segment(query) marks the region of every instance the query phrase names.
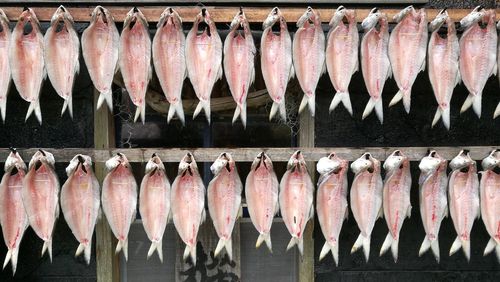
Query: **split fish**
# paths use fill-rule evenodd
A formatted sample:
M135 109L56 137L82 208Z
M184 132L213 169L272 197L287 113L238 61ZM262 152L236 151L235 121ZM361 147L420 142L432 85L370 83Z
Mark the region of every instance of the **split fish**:
M101 203L104 213L114 235L118 240L115 252L116 254L122 250L126 261L128 258L128 235L131 225L136 217L137 195L137 184L135 179L129 162L125 155L121 153L117 153L117 155L106 161L106 168L108 172L103 182L102 188Z
M273 102L269 118L271 121L278 111L282 120L286 121L286 108L285 99L286 89L288 82L294 75L294 70L292 62L292 43L290 35L287 28L287 24L280 10L276 6L269 14L263 24L263 33L261 39L261 46L260 50L261 56L261 69L264 81L268 92ZM272 27L279 22L279 35L273 32Z
M256 249L264 242L265 242L270 252L272 252L272 246L270 232L274 217L278 213L279 209L278 195L279 191L279 183L273 168L273 164L268 155L262 152L254 159L249 173L246 179L245 188L245 197L250 218L257 231L260 233L256 243Z
M498 43L497 46L497 73L500 66L500 43ZM493 118L495 119L496 118L500 115L500 101L496 108L494 114ZM500 20L497 24L497 29L500 30ZM500 75L497 75L497 76L500 83Z
M480 192L481 212L481 216L487 231L491 238L490 239L484 251L484 256L495 250L496 256L500 263L500 176L499 172L500 164L500 150L493 150L488 157L482 160L482 167L484 171L481 172Z
M206 216L205 205L205 187L199 173L195 159L191 153L187 153L180 162L178 170L178 174L172 185L171 196L171 210L174 224L180 237L186 246L183 256L184 261L190 256L193 264L196 265L196 258L197 236L200 226L205 220Z
M21 14L17 23L13 30L9 50L10 66L13 81L21 97L26 101L30 103L26 116L26 121L34 111L37 119L41 125L42 118L39 100L40 93L44 79L46 78L46 72L44 60L44 41L39 22L33 10L29 8L25 8ZM25 33L25 29L30 31Z
M475 161L472 160L467 150L462 150L450 163L450 167L452 171L449 176L449 204L450 214L453 221L457 236L451 247L449 255L454 255L461 247L468 261L470 260L470 233L475 219L480 217L479 188L479 183Z
M287 165L287 170L283 176L280 183L279 202L282 218L288 230L292 237L287 247L287 251L295 245L297 245L300 254L303 255L303 233L308 221L314 217L313 196L314 198L314 186L307 170L306 164L303 155L300 151L296 151L291 157Z
M3 268L11 261L13 276L16 271L20 245L25 231L29 225L28 218L22 200L22 194L23 180L26 174L26 165L16 150L13 148L5 163L5 171L0 184L0 223L2 227L3 238L8 250L4 261Z
M224 65L225 75L232 95L237 105L232 122L234 123L240 115L243 126L246 127L246 101L250 85L254 82L255 76L255 70L254 63L256 51L250 27L243 10L240 10L231 23L229 32L224 43Z
M92 239L93 234L98 217L100 213L100 185L93 171L91 158L88 155L77 154L70 162L66 170L68 177L61 190L61 208L65 219L73 234L80 244L74 256L78 256L84 252L85 262L90 263Z
M118 69L118 65L120 36L118 30L112 17L108 10L101 6L97 6L92 13L90 25L83 31L81 41L83 58L94 86L100 93L97 103L98 110L105 101L111 113L113 109L112 88L113 78Z
M167 116L167 122L170 122L174 115L177 115L182 124L185 124L184 112L181 98L183 83L187 75L185 52L186 41L182 26L182 19L175 10L169 7L164 10L157 25L157 30L153 40L152 51L154 67L161 86L166 98L170 105Z
M362 21L362 28L367 31L363 37L361 44L361 66L366 87L369 93L370 97L362 116L362 119L366 118L374 109L380 122L383 123L383 114L382 93L385 82L391 75L391 67L388 55L388 47L389 35L387 18L385 14L374 8L367 17Z
M120 39L119 67L121 72L126 89L133 103L137 108L135 113L134 122L140 117L143 125L145 121L146 94L149 82L152 76L151 57L151 41L148 27L148 23L142 12L135 7L127 13Z
M389 107L394 105L402 100L406 112L410 113L411 97L411 90L418 73L425 70L425 64L428 35L428 25L426 13L423 8L417 11L413 6L409 6L394 16L394 20L398 23L391 33L388 48L390 61L394 78L398 86L399 90L390 102Z
M22 190L22 196L23 204L27 214L30 225L40 239L44 241L41 253L42 257L47 250L51 262L52 260L52 239L54 227L59 215L59 195L60 185L57 175L54 170L55 160L52 154L43 150L39 150L34 154L29 163L28 172L24 178Z
M216 81L222 78L223 73L222 64L222 42L217 30L215 23L206 9L202 8L194 21L192 29L189 32L186 39L186 47L185 54L186 58L188 75L197 96L200 101L197 106L193 114L194 119L203 109L209 124L211 115L210 106L210 98L213 87ZM200 34L199 28L203 28Z
M365 153L359 158L351 164L351 169L355 174L350 193L350 199L353 215L361 232L351 250L351 255L362 247L364 252L365 259L368 263L370 248L371 234L377 218L384 216L382 207L383 199L383 183L380 168L380 162L369 153Z
M412 207L410 201L410 194L412 181L411 178L409 158L403 154L400 150L395 150L386 160L383 166L386 173L383 191L383 205L384 215L389 231L380 251L381 256L390 248L395 262L397 262L398 256L398 249L400 233L403 223L406 217L410 218Z
M321 251L319 259L323 259L331 250L336 266L338 266L339 254L339 235L344 221L348 216L348 206L347 197L348 183L347 179L348 161L340 158L335 153L331 153L328 157L324 157L319 160L317 164L317 170L320 174L316 199L316 209L322 232L325 238L325 243Z
M293 43L293 66L300 85L304 93L303 98L299 107L299 113L301 113L307 104L312 117L315 113L315 93L317 85L321 76L325 71L325 36L321 25L321 21L319 12L308 7L304 14L300 17L297 23L297 30L295 33Z
M149 239L152 242L147 255L148 260L156 249L160 260L163 263L162 240L166 226L171 216L170 211L171 202L170 199L171 194L170 183L166 174L164 165L159 157L154 153L146 165L145 174L141 183L139 198L139 210L144 228Z
M7 98L9 92L11 80L11 70L9 62L9 47L11 39L11 33L9 25L9 21L6 15L2 9L0 9L0 114L3 122L5 123L6 114Z
M331 113L337 106L341 102L349 113L353 115L352 105L350 100L348 88L353 74L358 71L359 67L358 51L359 47L359 35L357 27L356 13L355 10L347 10L344 6L340 6L336 11L330 22L330 30L327 37L326 56L326 65L330 79L336 91L336 93L329 107Z

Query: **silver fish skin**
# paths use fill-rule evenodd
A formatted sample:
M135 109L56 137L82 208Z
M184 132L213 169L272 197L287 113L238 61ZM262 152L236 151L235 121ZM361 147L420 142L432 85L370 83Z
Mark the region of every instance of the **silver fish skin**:
M34 12L31 8L25 8L21 14L17 23L12 32L9 50L9 62L11 70L12 78L17 90L22 98L26 101L30 103L25 120L27 120L31 115L34 112L39 123L42 124L42 116L40 106L39 98L43 82L47 76L44 59L44 41L39 22ZM32 28L29 34L24 34L24 27L29 24Z
M242 9L241 8L231 23L230 27L230 31L224 43L224 60L223 60L225 76L232 95L237 105L232 122L234 123L239 116L245 129L247 113L246 108L246 101L250 85L253 84L255 77L255 68L254 64L256 51L249 23Z
M120 36L112 16L107 9L101 6L96 6L91 15L90 25L83 31L81 40L82 54L90 77L94 86L100 93L97 103L97 107L99 110L105 101L109 110L113 112L112 88L113 78L118 69L118 65Z
M61 117L67 109L71 118L73 118L72 93L73 89L73 85L80 68L79 63L79 48L80 44L76 30L74 28L73 18L66 8L61 5L52 16L50 25L44 36L44 57L47 73L53 87L59 96L65 100L62 108Z
M163 12L158 23L156 33L153 39L152 51L154 67L161 86L166 98L170 105L167 116L168 124L176 114L183 125L185 125L185 119L181 96L184 81L187 75L185 52L186 41L182 26L182 19L174 9L168 7Z
M3 123L5 123L6 114L7 98L9 92L11 81L11 70L9 62L9 52L11 37L11 31L9 25L9 21L6 15L2 9L0 9L0 69L0 115L2 119Z
M197 106L193 114L194 119L203 110L205 113L209 125L211 113L210 108L210 99L213 87L216 81L222 78L223 73L222 62L222 42L214 22L206 9L202 8L200 12L195 19L193 25L186 38L186 51L185 51L188 75L197 96L200 101ZM209 27L204 29L202 33L198 34L199 25L203 22Z
M500 196L499 192L500 182L500 174L495 172L500 168L500 150L496 149L491 152L482 162L483 171L481 172L480 191L481 217L488 233L491 237L484 251L483 255L486 256L494 250L498 261L500 264L500 220L499 222L500 214Z

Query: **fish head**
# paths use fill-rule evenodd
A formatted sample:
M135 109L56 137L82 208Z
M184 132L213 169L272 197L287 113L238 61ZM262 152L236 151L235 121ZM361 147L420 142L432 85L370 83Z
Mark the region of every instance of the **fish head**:
M233 19L230 25L230 31L232 31L236 30L241 27L242 28L244 29L245 33L250 32L250 29L248 21L244 12L243 11L242 7L240 7L240 9Z
M214 175L218 174L224 169L229 172L231 172L235 167L235 162L230 153L222 152L216 160L211 166L210 169Z
M3 10L1 8L0 11L0 25L2 25L2 30L0 30L1 33L4 28L8 28L9 20L7 16Z
M101 6L96 6L91 15L91 23L95 23L99 22L105 25L114 22L112 15L111 15L107 9Z
M330 153L327 157L322 157L318 162L316 166L317 171L322 175L326 175L332 173L337 173L342 169L346 167L348 162L340 158L333 152L334 153Z
M384 14L377 8L373 8L365 19L363 20L361 25L364 30L368 30L374 28L377 24L382 18L385 18L385 14Z
M25 7L23 11L19 17L15 29L21 32L24 32L25 28L26 27L30 26L32 30L29 34L37 33L41 32L41 27L39 22L35 13L32 8Z
M145 172L147 174L153 172L157 170L165 171L165 169L164 165L159 156L155 153L154 153L151 157L146 165Z
M475 163L470 156L469 151L467 150L461 150L459 154L454 158L451 160L449 165L452 170L458 170L469 166Z
M269 171L272 171L273 169L273 164L271 158L264 152L262 152L258 154L252 163L251 168L252 171L254 171L258 169L259 168L263 167Z
M483 17L485 14L485 10L483 6L479 5L467 15L462 19L460 21L460 27L465 29L480 21Z
M263 25L263 29L271 28L273 25L279 21L281 22L283 19L282 13L278 7L274 7L268 15L266 19L264 20Z
M413 6L414 5L410 5L402 10L393 17L393 20L397 23L398 23L404 19L409 13L413 14L416 12Z
M365 171L374 172L374 171L379 169L379 161L374 158L373 157L370 153L366 152L361 157L354 161L351 165L351 169L356 175L360 173Z
M491 170L497 167L500 167L500 151L499 149L495 149L485 158L482 161L482 168L485 170Z
M5 162L4 170L7 171L14 169L25 171L26 169L26 165L16 149L11 147L11 151L7 158Z
M136 7L133 7L127 14L124 21L123 29L132 29L138 22L141 23L144 28L148 28L148 23L146 18L142 12Z
M354 10L347 10L344 6L340 5L336 10L329 23L330 27L332 28L338 25L344 18L350 23L354 20L356 15Z
M440 27L446 22L450 19L446 8L442 10L437 14L435 19L429 23L429 31L431 32L439 30Z
M164 27L167 25L171 25L175 27L177 29L182 29L182 19L176 11L170 7L167 7L162 13L160 17L159 21L157 25L158 28Z
M106 161L105 165L108 171L111 171L115 169L120 166L126 167L126 168L130 169L130 164L126 156L122 153L117 153L117 154L108 160Z
M296 168L297 169L300 171L302 171L302 169L306 169L306 165L305 160L303 154L300 150L295 151L287 163L287 170L292 170L293 172Z
M91 157L86 155L78 154L70 161L70 162L68 166L66 168L66 172L68 177L78 170L79 171L86 174L90 171L91 171L92 163Z
M189 175L198 174L198 169L197 164L192 153L188 152L187 152L181 160L179 164L178 171L178 175L182 175L183 176L187 173L189 173Z
M296 24L298 28L306 27L310 25L311 24L316 25L320 25L320 17L319 12L313 9L309 6L303 14L299 19Z
M46 164L52 168L54 168L55 162L55 160L53 154L47 151L40 149L32 156L28 166L30 170L33 168L38 169L40 163Z
M428 155L423 158L419 164L419 169L424 173L432 173L436 171L444 160L439 155L436 151L432 150L433 151L430 151Z
M408 157L403 154L404 153L399 150L395 150L391 155L389 155L384 163L383 168L387 171L392 171L403 168L403 166L407 166L409 161Z
M58 23L62 21L71 23L72 25L74 22L73 18L71 15L63 5L60 5L54 13L51 19L51 26L57 25Z

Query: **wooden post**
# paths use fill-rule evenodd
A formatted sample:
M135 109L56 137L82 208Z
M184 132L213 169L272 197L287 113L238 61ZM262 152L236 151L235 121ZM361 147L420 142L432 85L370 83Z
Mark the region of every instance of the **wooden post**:
M314 217L307 224L303 234L304 244L304 251L302 259L299 260L299 282L314 282L314 241L313 237L314 223ZM314 147L315 131L314 117L311 117L308 107L300 114L299 121L299 140L298 144L300 148ZM307 162L308 170L314 184L315 182L315 162Z
M96 225L96 274L98 282L110 282L119 281L119 259L115 256L114 251L116 244L116 240L113 235L104 214L103 213L101 218ZM115 134L113 117L105 103L98 111L96 107L99 94L98 90L94 90L94 145L96 149L107 149L115 147ZM101 184L106 174L104 162L95 162L95 168L96 176Z

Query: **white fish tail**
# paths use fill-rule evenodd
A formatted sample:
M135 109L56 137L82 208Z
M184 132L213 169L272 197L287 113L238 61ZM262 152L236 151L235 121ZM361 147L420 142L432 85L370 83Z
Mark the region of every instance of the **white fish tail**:
M4 99L0 99L0 112L3 123L5 124L6 112L7 101L7 97L2 98Z
M378 118L381 123L383 123L383 108L382 99L380 98L377 100L370 98L370 99L367 104L363 113L362 119L365 119L373 110L375 107L375 111Z
M112 93L111 88L110 90L102 92L100 92L97 103L97 109L100 109L104 101L106 101L106 103L108 107L108 108L112 113L113 109Z
M342 102L342 103L351 116L353 115L352 105L350 99L349 93L347 92L337 92L332 100L331 105L330 103L329 111L330 113L337 107L340 102Z
M495 110L493 115L493 119L496 119L499 115L500 117L500 102L499 102Z
M178 101L178 102L174 104L170 104L167 117L167 123L170 123L171 120L174 116L176 114L184 127L185 123L185 119L183 107L182 102Z
M470 260L470 241L466 240L461 240L459 236L457 236L457 237L453 243L449 253L450 256L454 254L461 248L462 248L465 255L468 261Z
M284 100L279 104L275 102L274 101L270 112L269 120L271 121L279 110L280 116L283 121L286 121L286 111L285 102Z
M80 256L82 253L82 252L84 253L84 257L87 264L87 266L90 262L91 252L91 242L90 242L87 244L80 243L76 251L75 256L76 257Z
M160 261L163 263L162 243L161 239L160 241L156 242L152 242L147 254L147 258L149 261L149 259L153 254L155 250L157 251Z
M293 246L297 245L299 252L302 257L303 253L303 238L300 238L293 236L290 241L288 245L287 246L286 251L290 250Z
M406 112L408 113L410 112L411 102L411 89L408 89L405 91L401 89L400 89L389 103L389 107L391 107L396 104L400 101L402 100Z
M485 256L491 253L495 248L497 244L495 240L492 238L490 238L484 251L483 256Z
M391 248L391 250L394 260L394 262L397 262L398 254L398 248L399 240L395 240L392 236L390 232L389 232L386 237L381 248L379 256L380 255L381 256L386 253L389 248Z
M116 247L115 254L120 253L118 252L123 251L124 256L126 261L128 261L128 238L124 240L119 240Z
M325 242L321 251L319 258L320 261L327 255L330 250L332 254L332 255L334 259L335 265L338 266L338 245L337 243L333 243Z
M186 247L184 251L183 258L185 260L187 260L188 257L192 257L191 258L193 265L196 265L196 256L197 258L196 251L196 245L192 246L186 245Z
M495 250L496 256L498 261L500 262L500 244L497 244L495 248Z
M145 102L142 102L142 104L136 108L136 112L135 114L134 121L135 123L138 119L140 115L141 119L141 120L144 125L145 121L145 106L146 106Z
M435 113L432 123L431 127L433 128L437 123L441 117L442 115L441 109L438 107Z
M308 106L308 107L312 116L314 117L315 113L315 94L312 94L311 96L304 94L303 98L299 107L299 115L305 108L307 104Z
M210 106L210 100L206 101L204 101L200 100L193 114L193 119L194 119L198 116L202 109L205 112L206 118L209 124L210 124L210 113L211 115Z
M51 264L52 262L52 239L45 241L42 247L41 257L42 256L44 255L47 250L48 252L49 257Z
M440 253L439 246L439 242L437 238L434 240L430 241L427 235L426 235L422 244L419 251L419 256L421 256L426 252L427 252L430 247L432 251L434 256L435 256L437 262L439 263L440 259Z
M246 128L246 124L247 110L246 102L244 102L241 106L241 108L238 104L237 106L234 113L232 121L233 125L235 123L238 117L241 117L241 120L244 128Z
M449 106L443 110L442 113L442 120L444 125L447 129L448 131L450 128L450 108Z
M369 237L364 237L361 233L358 237L351 250L351 254L355 252L361 248L362 247L363 249L366 261L367 263L369 259L370 248L370 244L371 238Z
M475 95L471 93L470 92L466 99L461 108L460 113L462 113L469 109L472 105L474 111L479 118L481 115L481 109L482 93L479 93Z
M231 262L232 260L232 240L231 238L225 239L221 239L223 238L219 239L216 249L214 253L214 257L217 257L224 248L225 248Z
M35 115L41 126L42 122L42 118L41 111L40 107L39 100L37 100L32 102L31 102L28 109L25 119L25 121L30 117L34 110L35 114Z
M392 107L393 106L403 99L404 92L400 89L395 95L392 99L389 104L389 107Z
M65 99L64 100L63 106L62 108L61 115L62 117L67 108L69 113L69 114L72 120L73 118L73 114L72 99L72 95L70 95Z
M10 249L8 250L3 266L3 268L4 270L9 261L11 262L12 269L13 275L15 274L17 267L18 256L19 252L19 248L17 246L16 248Z
M261 233L258 238L256 244L256 248L259 248L263 242L265 242L267 247L272 254L272 244L271 240L270 233Z

